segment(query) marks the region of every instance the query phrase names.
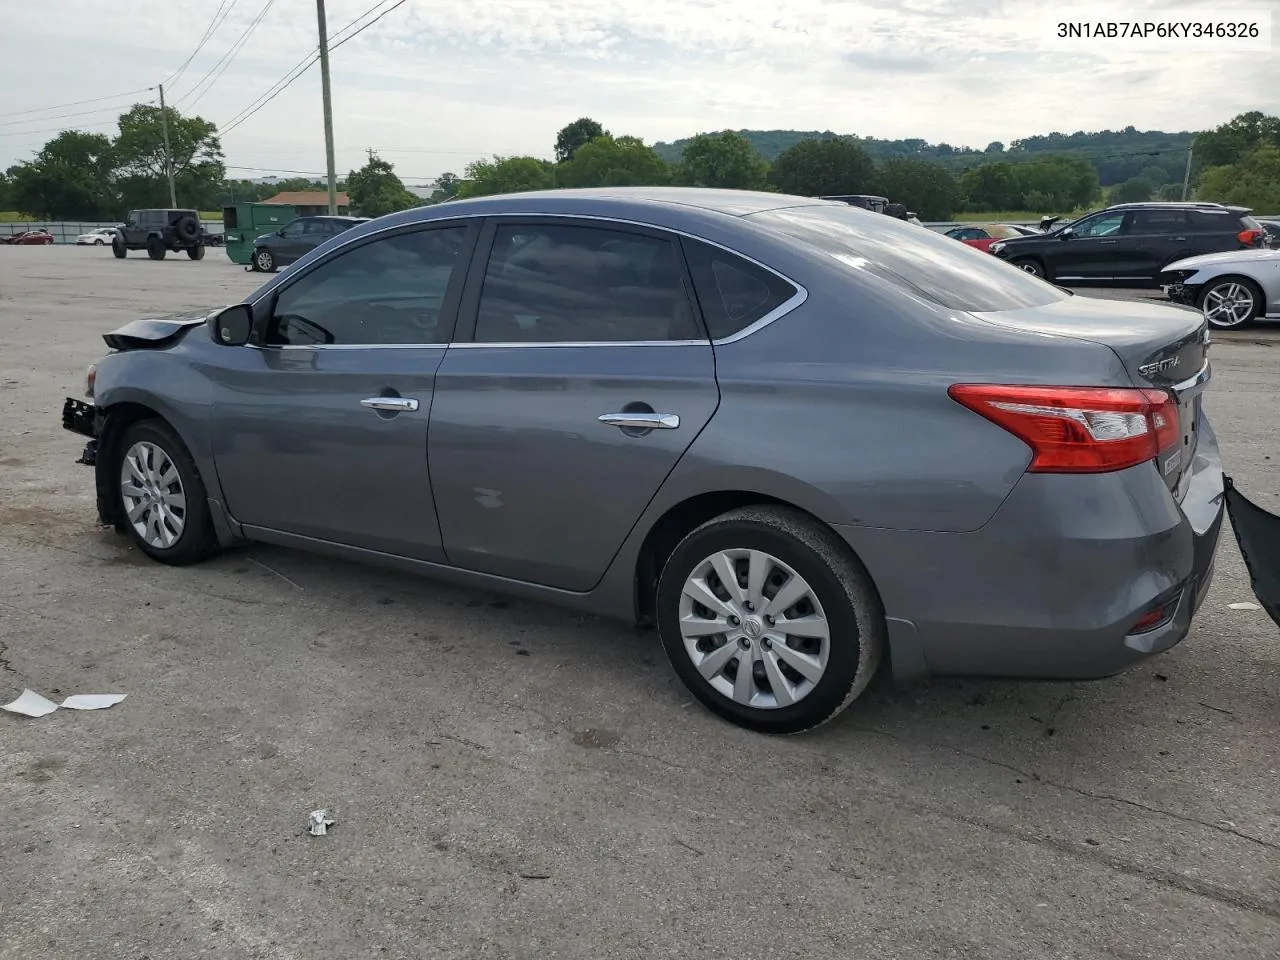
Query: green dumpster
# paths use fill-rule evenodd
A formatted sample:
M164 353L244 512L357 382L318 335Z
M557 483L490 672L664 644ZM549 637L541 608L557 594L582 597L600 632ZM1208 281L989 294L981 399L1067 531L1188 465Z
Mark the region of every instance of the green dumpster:
M253 241L263 234L276 231L298 216L297 209L294 205L247 202L224 207L223 216L225 249L228 256L235 264L249 265L253 251Z

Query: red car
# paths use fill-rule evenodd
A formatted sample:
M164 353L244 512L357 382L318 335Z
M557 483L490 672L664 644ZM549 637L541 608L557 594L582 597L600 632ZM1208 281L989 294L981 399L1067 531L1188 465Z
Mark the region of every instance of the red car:
M27 231L9 236L0 237L0 243L22 245L46 245L55 243L55 237L48 231L42 229L38 230Z
M1032 228L1008 224L970 224L948 230L945 235L982 250L987 251L991 244L998 240L1037 235L1038 231Z

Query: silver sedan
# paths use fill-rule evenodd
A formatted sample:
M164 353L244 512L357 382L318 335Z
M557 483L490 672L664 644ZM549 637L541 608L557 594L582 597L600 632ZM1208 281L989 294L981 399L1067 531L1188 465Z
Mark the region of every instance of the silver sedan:
M1199 308L1210 326L1220 329L1242 328L1260 319L1280 320L1280 250L1252 249L1195 256L1171 263L1160 274L1159 282L1169 297L1176 302Z

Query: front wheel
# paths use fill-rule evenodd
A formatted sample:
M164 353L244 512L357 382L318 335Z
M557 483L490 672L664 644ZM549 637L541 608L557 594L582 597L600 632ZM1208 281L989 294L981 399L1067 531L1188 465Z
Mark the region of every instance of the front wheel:
M867 572L831 529L796 510L762 506L734 510L705 523L684 538L663 567L658 586L657 617L661 640L675 671L698 700L723 718L749 729L776 734L798 733L829 721L865 690L879 666L887 640L882 604Z
M1038 261L1033 259L1025 258L1012 261L1013 265L1026 272L1042 279L1046 279L1046 272L1044 266Z
M94 245L100 246L104 245L104 240L101 238L97 238L93 241Z
M135 544L151 558L170 565L186 565L206 558L216 552L217 542L203 484L193 459L177 434L164 421L154 419L137 422L127 428L120 442L116 474L124 521Z
M261 272L274 272L276 265L273 255L269 249L265 248L259 248L254 252L253 259L253 265L255 269Z
M1219 329L1239 329L1249 326L1262 312L1264 301L1260 288L1251 280L1241 277L1223 277L1204 285L1200 295L1199 305L1209 326Z
M127 248L124 242L118 236L112 240L112 247L113 255L118 259L124 259L127 255Z

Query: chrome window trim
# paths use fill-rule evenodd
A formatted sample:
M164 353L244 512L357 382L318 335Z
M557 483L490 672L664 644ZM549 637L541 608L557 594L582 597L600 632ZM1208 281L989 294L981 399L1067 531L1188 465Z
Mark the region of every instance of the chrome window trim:
M373 344L317 344L313 345L299 344L246 344L254 349L266 351L271 350L322 350L326 351L341 350L369 350L410 349L414 350L435 349L442 350L448 348L449 344L412 342L411 343Z
M586 214L523 212L497 212L449 216L408 223L398 223L338 244L326 254L326 258L335 256L347 246L371 240L382 234L415 226L428 228L432 225L488 218L536 218L581 220L641 227L695 240L724 251L774 275L795 288L793 296L753 323L729 336L715 340L645 341L565 341L538 343L476 343L365 345L361 344L275 347L278 349L370 349L419 346L462 348L530 348L608 346L722 346L737 342L761 330L802 305L808 298L807 288L782 272L726 245L680 229L633 219ZM277 288L288 279L281 274L259 292L259 296L247 302L256 310L258 304L275 295Z

